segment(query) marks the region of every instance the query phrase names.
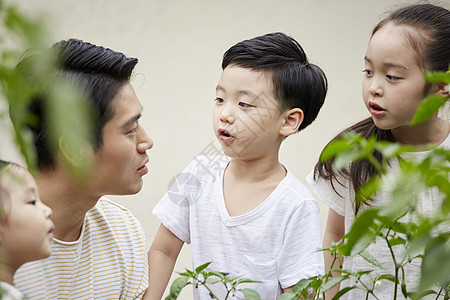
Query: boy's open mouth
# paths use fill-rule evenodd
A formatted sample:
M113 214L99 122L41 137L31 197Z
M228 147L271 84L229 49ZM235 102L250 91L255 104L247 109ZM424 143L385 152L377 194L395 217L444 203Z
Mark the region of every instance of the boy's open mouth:
M222 141L230 141L234 138L230 132L224 129L219 129L218 132L219 136Z

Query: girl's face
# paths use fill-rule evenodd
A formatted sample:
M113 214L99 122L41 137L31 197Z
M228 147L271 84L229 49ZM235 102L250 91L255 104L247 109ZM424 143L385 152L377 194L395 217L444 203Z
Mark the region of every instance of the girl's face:
M3 204L4 208L4 214L1 218L0 228L1 240L0 246L4 257L2 257L11 268L16 269L24 263L31 261L48 257L51 252L50 240L52 239L54 226L50 218L52 212L51 209L41 202L39 196L36 184L34 179L28 171L12 167L5 171L10 173L3 174L1 181L2 187L6 187L9 192Z
M387 24L376 32L372 37L369 43L365 58L365 74L362 84L362 92L364 101L367 108L371 114L374 122L377 127L385 130L398 128L403 126L407 126L412 119L419 104L425 96L424 92L426 83L423 78L423 72L416 62L416 52L407 45L405 41L405 31L414 30L409 27Z

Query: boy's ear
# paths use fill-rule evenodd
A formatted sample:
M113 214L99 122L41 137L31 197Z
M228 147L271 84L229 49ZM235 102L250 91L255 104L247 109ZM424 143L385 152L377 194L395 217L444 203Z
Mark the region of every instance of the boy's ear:
M304 117L304 115L303 111L299 108L294 108L289 110L284 113L284 118L283 123L280 129L280 133L281 135L286 137L295 133L299 130L298 129L303 121Z

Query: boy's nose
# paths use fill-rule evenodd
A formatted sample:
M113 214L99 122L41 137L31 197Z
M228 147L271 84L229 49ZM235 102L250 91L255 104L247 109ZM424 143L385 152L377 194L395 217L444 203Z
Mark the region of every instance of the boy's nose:
M232 124L234 123L235 119L234 115L233 110L230 106L231 105L226 105L223 109L220 115L220 119L223 123L224 122Z

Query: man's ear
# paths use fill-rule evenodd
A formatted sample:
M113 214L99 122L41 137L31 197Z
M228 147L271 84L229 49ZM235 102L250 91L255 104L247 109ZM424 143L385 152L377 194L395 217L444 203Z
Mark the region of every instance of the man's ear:
M80 177L85 176L90 172L92 161L95 154L93 149L89 142L85 141L78 145L74 145L67 136L61 136L58 141L59 155L63 163L73 175Z
M283 123L280 129L280 133L281 135L286 137L295 133L299 130L298 129L303 121L304 117L304 115L303 111L299 108L294 108L289 110L284 113Z
M80 163L86 159L85 151L84 151L83 147L74 147L74 145L71 145L68 138L65 136L61 136L58 141L58 145L59 151L64 161L70 165L75 166L79 165Z

